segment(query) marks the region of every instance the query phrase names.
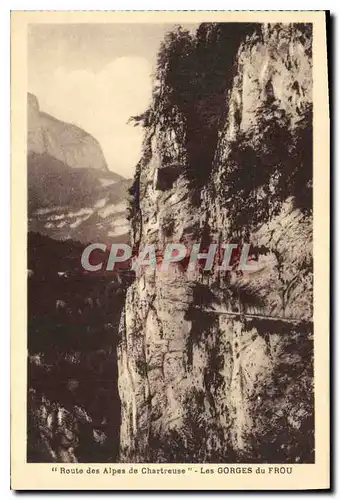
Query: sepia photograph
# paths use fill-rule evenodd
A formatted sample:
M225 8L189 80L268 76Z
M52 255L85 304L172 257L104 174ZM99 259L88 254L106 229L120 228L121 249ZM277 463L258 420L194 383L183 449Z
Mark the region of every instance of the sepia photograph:
M316 201L319 178L315 168L325 170L324 213L327 217L327 150L324 163L315 165L315 144L320 139L316 127L316 89L323 90L315 76L316 24L312 18L274 20L253 16L222 18L182 16L183 22L144 16L137 23L126 15L122 20L54 21L51 14L46 23L27 19L24 35L27 82L19 101L25 104L25 161L20 170L25 179L21 197L26 269L24 296L25 350L25 393L21 408L25 432L25 464L47 464L59 476L88 470L93 463L101 474L124 475L134 463L142 475L186 476L209 475L255 476L257 466L268 466L262 473L290 478L296 465L316 466L316 353L316 334L327 351L328 319L316 327L316 306L322 298L315 288L322 279L315 268L316 245L323 245L319 226L322 207ZM328 103L324 107L320 116L328 116ZM324 148L328 148L326 119Z

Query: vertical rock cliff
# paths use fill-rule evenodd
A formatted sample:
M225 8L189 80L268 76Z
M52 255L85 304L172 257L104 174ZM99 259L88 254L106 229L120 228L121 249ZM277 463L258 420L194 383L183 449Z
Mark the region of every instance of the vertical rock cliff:
M309 25L261 25L241 24L202 24L194 35L180 29L167 35L159 54L152 105L142 118L145 129L144 153L136 169L130 211L133 244L137 249L154 243L161 253L167 243L201 244L202 249L213 243L250 244L250 255L255 271L218 271L215 264L210 272L197 267L191 271L185 264L172 264L166 273L158 266L141 268L128 291L120 328L121 338L118 350L119 387L122 409L120 454L123 462L232 462L236 461L309 462L314 460L313 421L312 233L312 35Z

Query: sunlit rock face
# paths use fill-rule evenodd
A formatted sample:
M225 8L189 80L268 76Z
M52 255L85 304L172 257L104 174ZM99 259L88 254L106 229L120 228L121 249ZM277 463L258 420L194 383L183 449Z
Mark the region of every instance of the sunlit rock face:
M312 75L311 33L308 25L256 25L247 27L235 49L229 71L218 73L222 84L225 73L224 100L217 122L215 145L205 171L195 178L199 160L194 164L187 143L179 138L178 125L155 122L153 127L146 127L145 152L138 166L135 180L132 225L133 244L138 247L153 243L161 252L167 243L201 243L203 249L210 243L251 243L254 270L245 272L205 271L200 269L188 270L187 265L173 264L166 273L158 266L141 268L128 291L120 328L121 339L118 351L119 387L122 408L120 460L134 462L233 462L238 461L313 462L313 392L312 261L311 182L309 175L312 163L311 122ZM207 50L221 28L217 25L202 27ZM199 110L209 99L209 94L195 104Z

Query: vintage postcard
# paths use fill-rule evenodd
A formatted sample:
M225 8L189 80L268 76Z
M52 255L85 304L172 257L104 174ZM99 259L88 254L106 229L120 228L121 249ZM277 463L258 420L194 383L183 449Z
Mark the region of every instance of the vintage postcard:
M11 449L11 483L14 490L278 490L328 489L330 485L329 301L329 111L325 12L197 12L17 11L11 17L12 236Z

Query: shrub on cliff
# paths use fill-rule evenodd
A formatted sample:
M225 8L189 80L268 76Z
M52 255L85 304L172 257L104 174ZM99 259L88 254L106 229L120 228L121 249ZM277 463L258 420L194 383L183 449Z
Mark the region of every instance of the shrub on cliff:
M163 164L174 162L183 165L188 178L196 188L204 184L210 175L217 145L219 129L226 115L227 94L230 88L234 71L234 64L240 43L248 35L258 28L256 24L240 23L202 23L194 34L179 27L167 34L159 50L155 75L155 81L151 106L147 113L147 119L142 115L134 118L135 123L142 123L147 130L146 136L152 135L157 127L159 150Z
M231 145L230 153L226 159L222 179L222 190L221 195L230 217L232 232L249 238L249 234L278 214L284 201L293 196L294 205L309 216L312 209L312 111L310 105L305 109L299 121L293 126L285 112L274 99L268 97L267 101L258 109L254 119L255 124L246 132L241 133Z

